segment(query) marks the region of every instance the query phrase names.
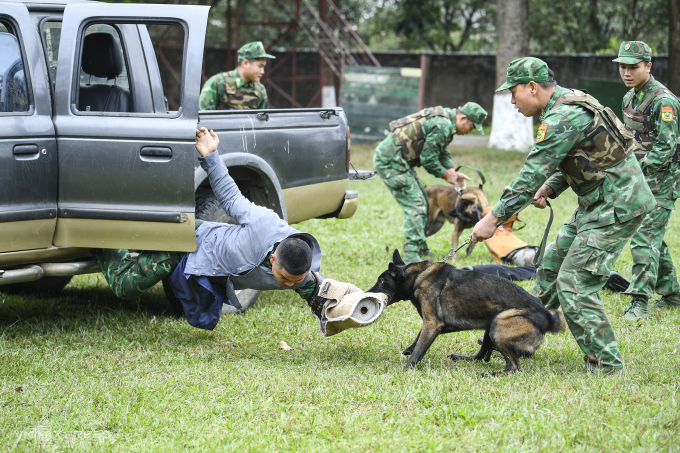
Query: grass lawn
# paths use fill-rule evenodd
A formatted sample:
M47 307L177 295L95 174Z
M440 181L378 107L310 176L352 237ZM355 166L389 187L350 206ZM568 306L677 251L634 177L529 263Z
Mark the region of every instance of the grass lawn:
M438 338L417 370L402 371L406 359L399 353L414 340L421 323L409 301L390 306L375 325L324 339L306 304L293 291L265 292L252 310L241 316L224 316L213 332L200 330L170 316L159 285L135 303L116 300L100 275L77 276L58 296L52 298L0 296L0 451L491 451L664 451L680 451L680 311L651 310L651 318L641 323L626 323L620 318L630 299L605 291L603 297L626 362L624 374L606 378L582 376L583 356L569 332L549 337L533 358L522 359L522 372L499 378L480 378L479 374L503 369L504 363L496 352L490 363L454 363L447 359L448 352L476 353L479 331L449 334ZM380 179L350 185L360 193L360 209L351 220L311 220L296 226L315 235L324 249L323 274L368 289L386 266L393 250L402 247L402 213ZM488 149L453 149L454 163L480 167L487 178L485 189L493 204L522 165L525 155ZM549 212L530 208L521 217L529 225L517 234L528 243L539 244ZM576 206L576 197L570 191L557 200L552 239ZM448 252L453 226L448 224L428 244L440 258ZM372 168L372 146L353 146L352 161L356 168ZM680 259L679 218L675 212L666 236L677 263ZM483 244L455 264L461 266L492 262ZM630 279L632 259L626 249L614 267ZM443 182L419 171L425 184ZM276 345L285 340L293 349L285 352Z

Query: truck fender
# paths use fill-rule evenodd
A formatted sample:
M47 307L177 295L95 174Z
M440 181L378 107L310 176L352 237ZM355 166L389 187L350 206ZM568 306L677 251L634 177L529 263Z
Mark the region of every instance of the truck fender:
M278 199L278 206L285 221L288 222L286 205L281 186L277 177L273 170L266 161L258 156L246 153L237 152L219 155L227 167L232 167L237 166L249 168L261 174L266 183L271 184L270 188L274 190ZM195 191L208 179L207 174L202 167L198 166L195 171Z

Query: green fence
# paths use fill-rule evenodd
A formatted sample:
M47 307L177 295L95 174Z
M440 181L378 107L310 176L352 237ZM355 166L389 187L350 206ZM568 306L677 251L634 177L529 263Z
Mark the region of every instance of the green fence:
M345 66L342 106L346 113L351 131L351 138L354 143L369 143L382 140L389 132L389 123L394 120L418 111L419 90L422 71L418 68L401 68L389 67L379 68L368 66Z
M586 91L597 99L605 106L610 107L617 115L622 120L622 105L623 97L629 89L621 80L617 81L591 78L579 78L578 84L578 88Z

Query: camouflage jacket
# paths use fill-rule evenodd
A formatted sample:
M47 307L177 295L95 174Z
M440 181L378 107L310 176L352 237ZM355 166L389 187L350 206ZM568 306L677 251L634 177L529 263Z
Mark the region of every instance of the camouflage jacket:
M237 68L231 71L217 74L207 80L201 91L199 99L199 110L234 110L257 109L269 109L266 91L262 83L258 82L252 82L244 83L240 77Z
M443 177L448 169L453 167L450 151L446 148L452 140L456 130L455 122L440 116L434 116L426 120L423 125L423 133L425 137L425 144L420 154L419 163L431 174L439 178ZM400 144L395 136L390 132L391 141L393 146L377 150L376 158L383 165L399 172L407 172L412 166L403 158ZM443 109L449 114L450 118L455 118L456 109Z
M548 125L544 130L539 129L537 140L517 178L505 189L498 203L494 206L492 213L502 221L506 221L533 198L536 191L545 183L555 190L554 198L569 187L558 167L572 149L584 140L584 134L594 119L594 114L582 106L565 104L554 106L559 97L572 91L558 85L546 106L541 113L541 122ZM579 196L579 207L569 223L574 223L579 231L591 229L629 220L648 211L655 205L655 200L647 185L637 160L633 154L629 154L623 161L603 170L604 176L603 182L588 192Z
M640 164L649 186L658 202L668 209L674 209L674 200L680 197L680 163L671 161L679 158L676 154L678 135L678 115L680 111L678 100L670 92L666 92L665 87L652 76L637 93L633 87L625 96L623 100L623 106L624 114L632 115L633 110L641 120L641 125L645 130L636 132L636 138L647 151L640 160ZM650 105L641 113L637 109L645 104ZM631 120L627 119L626 123L630 125Z

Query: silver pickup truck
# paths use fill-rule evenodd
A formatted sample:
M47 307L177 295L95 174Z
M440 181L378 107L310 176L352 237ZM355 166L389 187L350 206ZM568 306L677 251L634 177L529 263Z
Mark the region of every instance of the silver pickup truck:
M229 221L214 200L206 173L199 167L194 144L195 130L200 124L220 134L220 154L246 198L272 209L290 223L325 217L349 218L357 210L358 194L347 189L349 179L350 139L346 116L341 108L198 112L198 102L208 7L201 6L104 3L77 1L43 0L16 2L0 1L0 286L1 291L62 289L74 275L99 271L89 256L88 247L191 251L196 249L194 226L197 216L206 220ZM182 49L182 62L174 62L173 80L162 79L154 44L172 38Z

